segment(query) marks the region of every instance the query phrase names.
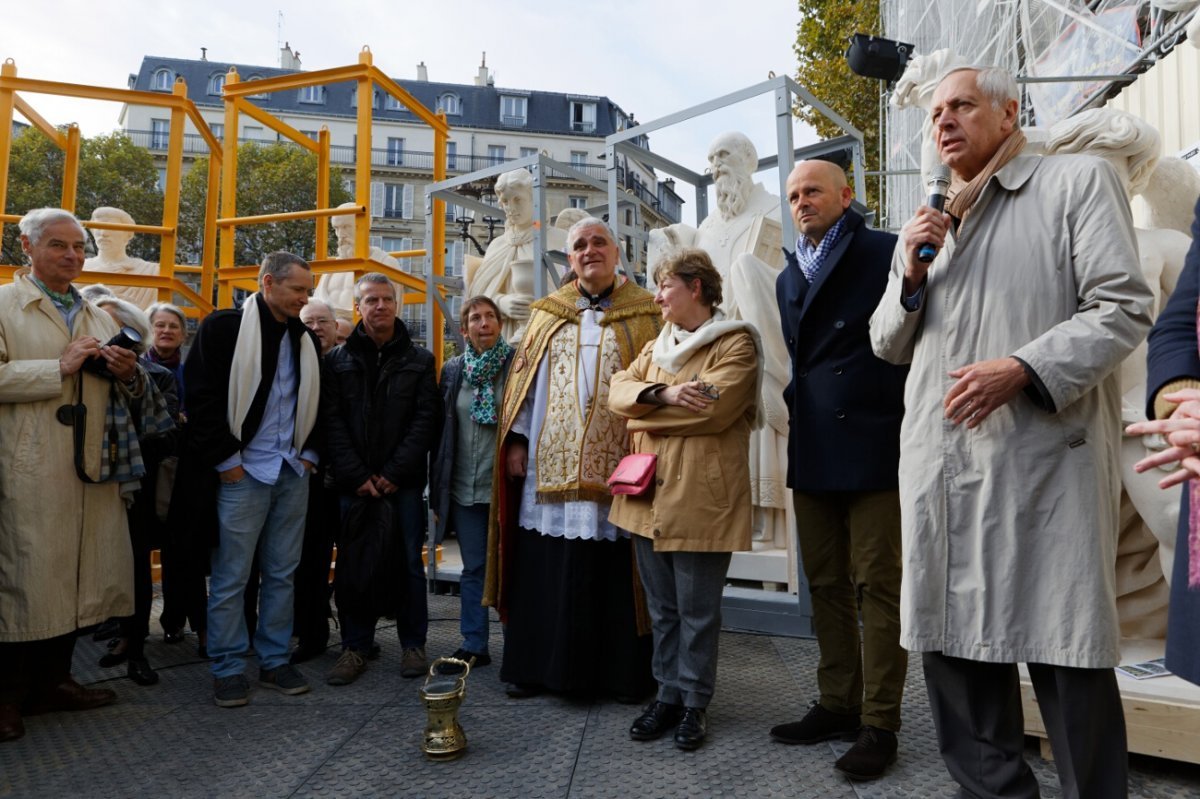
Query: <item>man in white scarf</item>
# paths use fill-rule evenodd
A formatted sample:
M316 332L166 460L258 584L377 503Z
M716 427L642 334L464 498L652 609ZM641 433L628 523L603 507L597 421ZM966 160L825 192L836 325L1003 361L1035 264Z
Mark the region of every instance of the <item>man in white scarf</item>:
M310 266L302 259L285 251L266 255L259 273L260 292L247 298L241 311L220 310L204 320L184 368L191 432L189 444L200 459L220 477L216 500L220 542L213 552L208 611L208 651L212 661L215 703L223 708L245 705L249 697L243 656L251 647L243 611L245 589L257 550L261 574L258 623L252 646L260 662L259 684L290 695L309 691L309 684L287 660L293 621L293 577L301 554L308 493L308 474L317 461L313 434L319 400L319 363L315 338L298 318L314 286Z

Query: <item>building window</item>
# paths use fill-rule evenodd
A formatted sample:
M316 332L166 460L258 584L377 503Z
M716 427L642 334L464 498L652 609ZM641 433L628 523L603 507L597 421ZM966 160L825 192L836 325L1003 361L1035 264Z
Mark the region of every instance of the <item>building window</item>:
M151 136L150 149L168 149L170 122L166 119L151 119Z
M461 115L461 100L458 95L451 93L446 93L439 97L437 103L437 110L441 111L448 115Z
M505 155L506 148L505 145L488 145L487 150L487 156L490 165L496 165L502 163L506 160Z
M404 138L387 137L387 150L386 163L390 166L396 166L404 164Z
M585 209L587 200L586 196L571 195L568 198L569 207L576 209Z
M318 132L311 130L301 130L300 132L314 141L318 141Z
M324 91L322 86L306 86L299 89L299 103L320 104L324 103Z
M209 126L211 132L216 139L223 140L224 136L224 123L211 123Z
M263 128L260 126L250 126L248 125L243 127L242 132L242 139L248 141L263 141Z
M159 91L171 91L173 82L173 74L168 70L164 68L156 71L152 78L152 89Z
M385 110L392 111L405 111L406 109L404 105L396 98L390 95L385 96L384 106Z
M226 77L225 74L219 73L209 77L207 93L210 95L220 96L224 86Z
M448 141L446 146L447 160L447 169L452 170L457 170L457 146L455 141Z
M158 170L157 187L160 192L165 192L166 186L166 168L159 168Z
M570 153L570 165L577 168L582 168L586 166L588 153L585 151L580 151L572 150Z
M518 126L526 126L527 110L528 98L520 96L513 96L505 95L500 98L501 103L500 120L503 125Z
M464 253L465 255L464 242L461 240L452 241L447 243L447 250L444 268L445 276L450 277L463 275Z
M247 82L259 80L263 80L263 76L259 74L251 74L246 80ZM262 93L259 94L249 95L250 99L267 99L267 95Z
M571 101L570 106L570 127L573 132L594 133L596 128L596 104L589 102L581 102Z
M390 253L403 251L407 251L413 249L411 237L404 237L400 238L390 237L383 237L381 248Z
M538 149L534 147L520 147L519 154L522 158L535 155L538 153Z
M413 212L413 186L409 184L384 184L384 202L383 217L393 219L411 219Z

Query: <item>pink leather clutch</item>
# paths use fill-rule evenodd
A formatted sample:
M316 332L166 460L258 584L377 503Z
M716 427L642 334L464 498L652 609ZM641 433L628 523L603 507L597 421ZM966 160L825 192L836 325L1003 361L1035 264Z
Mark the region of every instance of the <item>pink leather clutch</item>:
M645 494L653 483L655 477L657 456L652 453L636 453L625 456L620 462L614 472L607 481L613 495L625 494L639 496Z

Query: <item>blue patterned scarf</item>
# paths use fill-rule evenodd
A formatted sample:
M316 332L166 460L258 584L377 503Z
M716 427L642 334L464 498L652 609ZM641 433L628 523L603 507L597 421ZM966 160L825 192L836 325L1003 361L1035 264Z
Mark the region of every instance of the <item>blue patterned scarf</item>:
M513 347L500 337L495 345L480 354L469 346L464 354L464 379L474 390L470 414L473 421L479 424L492 425L497 424L497 412L494 385L495 380L514 351Z

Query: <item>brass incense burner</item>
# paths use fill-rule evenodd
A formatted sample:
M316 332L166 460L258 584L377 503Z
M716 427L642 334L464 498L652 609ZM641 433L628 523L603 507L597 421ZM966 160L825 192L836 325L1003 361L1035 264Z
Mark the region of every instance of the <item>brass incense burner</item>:
M422 751L432 760L451 760L461 756L467 745L466 735L457 718L457 712L465 696L466 679L470 670L470 664L460 659L441 657L432 663L424 684L420 690L421 699L425 703L428 719L421 746Z

